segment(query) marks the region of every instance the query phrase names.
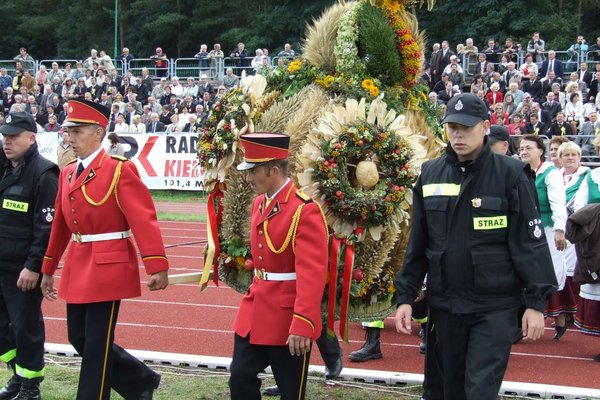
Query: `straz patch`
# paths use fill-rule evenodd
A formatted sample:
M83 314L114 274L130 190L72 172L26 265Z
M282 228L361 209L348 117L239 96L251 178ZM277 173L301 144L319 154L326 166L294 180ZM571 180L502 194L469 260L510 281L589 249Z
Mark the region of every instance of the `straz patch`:
M537 218L536 219L530 220L528 223L528 233L531 239L539 240L544 237L544 229L542 225L542 220Z
M29 203L12 200L8 199L4 199L3 201L2 208L14 211L22 212L26 213L27 211L28 213Z
M495 216L493 217L477 217L473 218L473 226L474 230L490 230L508 228L508 223L507 216Z

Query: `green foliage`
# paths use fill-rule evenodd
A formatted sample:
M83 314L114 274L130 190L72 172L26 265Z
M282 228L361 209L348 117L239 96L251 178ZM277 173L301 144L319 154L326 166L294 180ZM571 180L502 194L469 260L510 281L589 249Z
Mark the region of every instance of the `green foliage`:
M383 10L373 7L361 7L358 17L359 29L359 55L366 60L367 71L373 78L377 78L383 83L387 85L393 85L399 82L401 78L400 59L398 52L389 50L397 48L397 42L396 35L393 29L389 24Z

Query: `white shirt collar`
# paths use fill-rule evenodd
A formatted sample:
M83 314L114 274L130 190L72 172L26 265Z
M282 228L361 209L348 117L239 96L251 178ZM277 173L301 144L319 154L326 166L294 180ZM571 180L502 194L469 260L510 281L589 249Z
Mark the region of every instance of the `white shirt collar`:
M268 200L270 200L276 197L279 192L289 183L290 179L289 177L288 177L282 186L271 196L268 196L265 192L265 198Z
M82 165L83 164L85 170L88 166L89 166L99 153L103 150L102 147L99 147L96 151L86 157L87 158L82 159L78 158L78 163L77 168L81 162Z

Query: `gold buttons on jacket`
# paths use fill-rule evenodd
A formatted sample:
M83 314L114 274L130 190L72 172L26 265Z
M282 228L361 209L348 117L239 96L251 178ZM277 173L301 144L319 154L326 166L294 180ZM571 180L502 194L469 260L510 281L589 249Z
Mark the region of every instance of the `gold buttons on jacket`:
M258 245L259 250L260 249L264 248L263 247L263 246L260 242Z
M73 224L77 225L78 223L78 221L77 220L73 220Z
M263 230L259 230L258 233L259 235L263 235Z
M264 257L260 256L258 257L259 261L262 261L264 259L262 258Z
M72 195L70 198L71 201L74 201L75 199L74 195L73 197Z

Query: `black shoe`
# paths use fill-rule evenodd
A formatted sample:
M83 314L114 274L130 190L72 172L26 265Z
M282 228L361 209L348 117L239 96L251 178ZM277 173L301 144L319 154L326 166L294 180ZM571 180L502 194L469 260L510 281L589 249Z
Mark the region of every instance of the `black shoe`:
M600 362L600 354L599 354L595 357L594 357L593 361L598 362Z
M146 388L140 395L139 400L152 400L154 391L159 387L161 378L161 374L155 373L155 375L153 378L151 382Z
M0 388L0 400L12 400L18 395L22 385L23 378L18 375L14 374L9 380L4 387Z
M325 366L325 379L329 380L337 378L340 375L343 368L343 365L341 356L340 356L331 367L327 366Z
M267 396L280 396L280 391L277 385L273 385L275 386L270 386L263 389L262 393Z
M559 340L564 334L567 330L567 326L566 325L561 327L559 326L555 326L555 332L554 338L555 340Z
M421 329L419 333L420 340L419 347L419 351L421 354L425 354L427 345L426 344L425 337L426 333L424 329Z
M382 359L382 354L380 348L380 328L376 328L366 327L366 341L360 349L356 351L350 353L349 360L355 362L364 362L373 359Z
M41 395L39 387L42 378L38 378L28 379L23 378L21 388L17 397L14 398L14 400L41 400Z

